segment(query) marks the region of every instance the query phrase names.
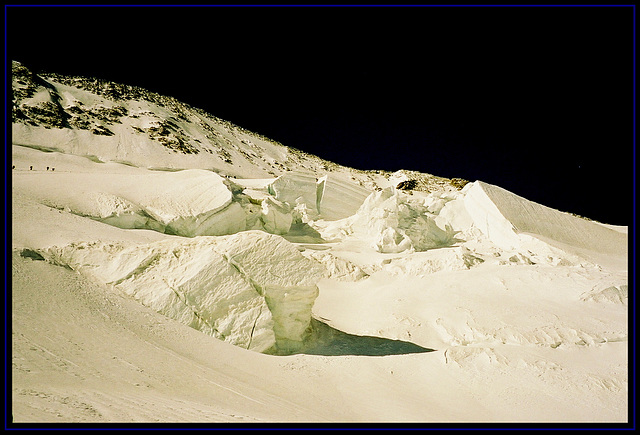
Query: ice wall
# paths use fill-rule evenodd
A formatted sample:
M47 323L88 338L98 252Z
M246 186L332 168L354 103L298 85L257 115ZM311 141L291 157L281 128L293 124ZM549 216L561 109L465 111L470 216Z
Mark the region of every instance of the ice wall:
M316 205L317 193L317 181L315 175L310 173L294 172L285 174L275 179L268 187L268 191L279 201L288 203L293 207L297 204L304 203L313 214L317 216L318 212Z
M142 245L123 243L91 242L49 248L43 251L43 256L56 264L64 265L91 277L101 283L110 285L158 312L211 335L241 347L261 352L291 352L301 346L311 319L311 308L318 294L316 282L327 273L318 262L306 258L291 244L282 238L259 231L246 231L235 235L219 237L198 237L191 239L171 239Z
M351 180L343 179L337 174L328 174L318 178L313 174L298 172L291 172L280 176L269 185L269 191L278 200L289 204L293 208L303 204L314 219L336 220L345 218L354 214L371 192L367 189L360 186Z

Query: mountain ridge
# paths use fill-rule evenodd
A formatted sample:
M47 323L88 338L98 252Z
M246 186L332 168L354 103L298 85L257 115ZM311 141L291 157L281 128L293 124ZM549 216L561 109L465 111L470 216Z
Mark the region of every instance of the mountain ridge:
M100 160L127 163L135 166L171 169L209 169L234 178L276 177L291 171L312 172L318 177L336 171L349 173L353 181L370 188L386 187L390 180L396 184L411 179L415 180L413 190L442 190L444 186L461 189L467 181L400 169L393 173L385 170L351 168L321 158L239 126L179 100L137 87L92 77L68 76L48 72L36 74L18 61L12 61L12 98L13 144L33 147L42 146L45 140L50 150L95 157ZM150 165L144 159L159 152L165 157Z

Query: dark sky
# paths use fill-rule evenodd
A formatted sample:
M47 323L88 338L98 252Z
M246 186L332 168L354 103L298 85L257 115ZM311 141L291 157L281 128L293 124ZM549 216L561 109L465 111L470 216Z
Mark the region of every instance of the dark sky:
M632 221L634 158L633 127L633 8L627 7L123 7L7 7L7 58L20 61L33 70L96 77L139 86L176 98L250 130L337 163L362 169L415 170L442 176L487 181L542 204L609 223L630 225Z

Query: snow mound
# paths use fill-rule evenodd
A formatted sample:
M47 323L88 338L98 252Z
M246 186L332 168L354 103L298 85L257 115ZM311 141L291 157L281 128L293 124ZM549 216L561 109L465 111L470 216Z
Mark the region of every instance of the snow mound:
M522 241L522 235L529 234L563 248L574 248L573 251L590 250L618 256L627 256L627 239L626 235L590 221L535 203L494 185L482 182L475 182L467 192L465 203L472 216L474 224L495 240L507 245L516 246Z
M241 206L235 202L231 191L223 178L213 172L201 170L188 170L158 175L151 189L146 186L142 189L132 189L125 193L140 205L148 215L163 226L165 233L188 236L232 234L245 229L244 214Z
M497 208L502 216L510 222L515 232L532 234L556 241L566 245L618 255L627 255L626 248L627 239L625 235L590 221L565 213L550 208L525 199L497 186L479 182L478 185Z
M458 196L442 205L435 220L440 227L447 225L457 232L457 237L466 240L488 240L499 252L508 253L506 262L515 263L577 264L585 261L597 263L610 263L619 259L624 262L627 256L627 238L625 234L602 225L535 203L496 186L479 181L467 185Z
M318 294L316 282L327 273L319 264L302 256L294 246L280 237L259 231L248 231L234 235L221 237L201 237L185 240L169 239L147 244L92 242L77 243L45 249L41 254L51 262L69 267L100 282L117 288L152 309L201 331L241 347L261 352L290 352L301 346L311 318L311 308Z
M581 300L586 301L603 302L628 305L628 285L623 284L621 285L615 285L601 288L605 286L597 286L581 298Z
M258 199L245 194L243 187L211 171L195 169L171 172L131 168L131 171L92 174L88 171L76 174L60 171L55 173L47 171L21 172L14 174L15 191L30 197L46 206L105 223L123 229L148 229L162 233L187 237L229 235L243 231L260 229L273 234L283 235L288 233L294 218L293 212L288 204L279 201L268 194ZM84 166L93 169L103 164L85 161Z
M13 180L16 191L32 197L44 205L109 224L124 229L150 229L165 233L190 237L202 235L226 235L247 229L248 217L240 197L232 192L230 183L218 174L209 171L196 169L174 172L164 172L141 170L124 173L110 173L94 174L87 172L77 174L61 172L55 173L49 171L36 173L16 174ZM100 165L94 162L90 167Z
M479 256L475 255L464 247L456 247L452 248L446 248L425 252L416 252L411 255L393 259L389 259L383 260L381 270L394 275L407 275L420 277L443 271L457 271L466 270L483 263L485 260Z
M319 199L318 203L320 207L319 212L322 219L332 221L345 218L355 214L366 198L370 195L371 191L349 180L340 179L337 174L329 174L319 178L318 195Z
M281 202L286 202L294 206L297 204L305 204L308 209L317 215L317 206L316 202L317 194L317 179L315 175L310 173L294 172L285 174L277 178L268 185L268 192Z

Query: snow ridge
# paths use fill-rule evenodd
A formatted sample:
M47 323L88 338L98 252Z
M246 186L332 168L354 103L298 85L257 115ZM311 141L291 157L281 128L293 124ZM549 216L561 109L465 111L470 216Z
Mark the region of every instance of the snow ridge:
M49 149L75 154L95 156L102 161L126 162L135 166L163 168L200 168L213 169L224 174L256 177L277 176L289 170L301 169L313 171L324 171L336 165L249 131L177 100L136 87L114 83L94 78L69 77L51 73L37 75L18 62L12 61L13 96L12 105L13 143L31 146L42 145L40 137L45 134Z

